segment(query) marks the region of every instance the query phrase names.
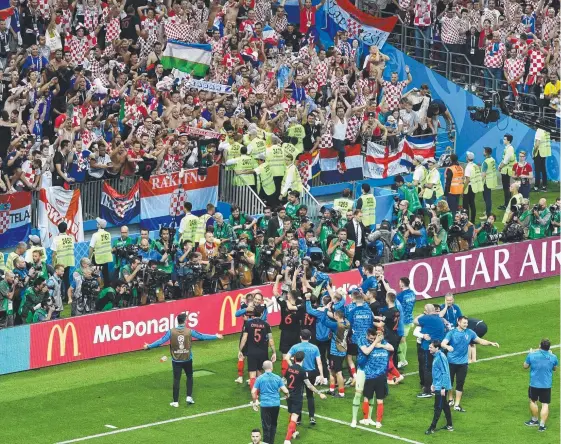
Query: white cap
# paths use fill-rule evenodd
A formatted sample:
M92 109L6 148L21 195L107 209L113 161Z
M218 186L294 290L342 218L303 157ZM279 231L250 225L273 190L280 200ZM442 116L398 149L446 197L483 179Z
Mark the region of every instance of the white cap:
M419 155L415 155L414 158L414 160L420 163L423 163L424 159L425 160L423 156Z
M100 218L96 218L96 221L99 226L103 229L105 229L107 225L107 221L104 219Z
M473 160L475 157L474 153L469 151L467 151L466 154L466 158L469 160Z

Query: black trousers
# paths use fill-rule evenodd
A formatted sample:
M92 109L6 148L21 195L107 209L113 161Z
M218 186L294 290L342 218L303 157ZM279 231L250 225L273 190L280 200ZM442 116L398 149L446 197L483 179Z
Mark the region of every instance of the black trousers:
M315 415L315 405L314 392L311 390L306 386L305 388L306 392L307 403L309 415L310 418L313 418ZM320 373L316 370L307 372L308 373L308 377L311 383L314 384L316 378L319 374Z
M277 426L280 407L261 407L261 421L263 432L263 442L269 444L274 444L274 442Z
M424 390L423 388L424 393L431 393L432 377L432 373L433 355L427 350L423 350L419 357L420 357L419 365L422 361L422 369L420 368L424 373L423 382Z
M401 337L397 336L398 335L392 336L386 335L386 340L393 346L394 350L392 353L392 360L394 365L397 370L398 366L398 352L399 346L401 339Z
M451 194L449 193L446 197L450 211L454 216L458 209L460 201L460 196L462 195Z
M539 188L541 183L542 188L547 186L546 157L542 157L538 155L538 156L534 157L535 182L534 186Z
M328 369L328 363L327 365L330 346L330 341L328 340L326 341L317 341L317 345L319 349L320 353L320 357L322 365L323 373L323 374L325 378L329 374Z
M357 259L358 260L362 263L363 246L357 247L355 244L355 252L351 266L353 268L355 267L354 263Z
M417 351L419 375L420 381L420 385L424 387L424 374L425 376L424 367L424 360L423 362L424 356L424 351L421 346L421 344L417 342Z
M490 215L492 211L492 197L491 193L492 189L488 188L486 184L484 184L483 196L485 204L485 208L486 216Z
M475 223L476 213L475 194L471 188L472 187L468 187L467 193L463 195L463 207L467 210L469 219L474 225Z
M452 419L450 407L448 403L447 396L448 391L446 390L444 395L441 395L441 391L439 390L435 393L434 406L434 414L431 426L432 429L436 429L437 424L443 410L444 410L445 417L447 422L446 426L452 426Z
M187 379L187 396L192 396L193 386L193 373L192 360L180 362L176 361L172 361L173 377L173 401L178 403L179 399L179 389L182 372L184 371L186 375Z
M507 207L510 199L510 176L507 174L501 174L503 192L504 194L504 206Z

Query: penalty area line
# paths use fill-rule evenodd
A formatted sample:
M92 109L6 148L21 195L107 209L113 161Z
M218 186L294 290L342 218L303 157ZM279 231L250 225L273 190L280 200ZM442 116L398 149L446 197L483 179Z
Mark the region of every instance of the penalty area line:
M473 365L482 362L490 361L512 357L526 354L530 352L530 350L526 350L524 351L511 353L497 356L493 356L481 359L479 359L475 362L468 365ZM403 374L403 376L409 376L416 375L420 372L416 371L415 372L411 372ZM549 349L556 349L561 347L561 343L556 345L552 345ZM536 350L535 348L534 351Z

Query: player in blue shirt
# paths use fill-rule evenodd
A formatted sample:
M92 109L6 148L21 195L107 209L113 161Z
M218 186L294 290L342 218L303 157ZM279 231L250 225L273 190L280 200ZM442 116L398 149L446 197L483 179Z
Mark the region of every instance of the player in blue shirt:
M368 264L363 267L358 260L355 263L361 276L362 280L360 286L364 294L371 288L377 288L378 284L377 280L374 274L374 265Z
M334 312L334 320L330 319L325 312L322 312L321 322L331 330L332 334L331 338L329 360L330 378L329 393L335 397L344 398L344 381L342 371L342 365L347 353L347 339L350 329L350 323L346 320L342 309ZM338 393L335 393L335 386L337 382L338 388Z
M474 331L468 328L468 318L462 315L458 320L457 328L450 330L446 335L441 344L442 348L448 351L448 359L450 370L451 382L452 386L457 375L456 386L456 397L454 403L453 396L453 392L451 389L448 395L450 406L454 405L454 410L460 412L466 412L460 405L463 392L463 388L467 374L468 368L468 356L470 344L475 343L486 346L490 345L499 348L499 344L478 337Z
M358 356L358 343L359 339L365 337L369 328L372 328L373 324L373 313L369 306L365 302L363 293L357 289L352 292L352 298L353 302L345 307L345 317L350 323L352 335L347 350L347 360L351 377L346 384L350 384L354 381L356 385L356 368L352 358Z
M461 310L459 306L455 304L454 295L448 293L445 297L445 304L440 304L440 311L439 315L448 323L450 328L454 328L457 324L458 318L463 315Z
M414 324L420 326L423 337L421 344L422 351L419 355L419 367L424 373L424 385L423 392L416 396L420 398L428 398L432 397L431 391L432 375L432 367L433 355L429 351L429 345L433 340L443 341L446 332L444 322L437 312L433 304L425 304L424 313L414 319Z
M291 347L286 357L289 366L292 364L291 359L297 352L304 352L304 359L302 363L302 368L307 374L310 381L315 385L322 384L324 376L319 348L315 345L310 343L311 333L308 329L302 329L300 336L302 342ZM315 426L315 409L314 392L306 386L306 394L309 416L310 424Z
M169 405L178 408L180 378L184 371L187 378L187 395L186 402L189 404L195 404L192 397L193 385L193 355L191 347L193 338L200 340L210 340L223 339L222 334L209 335L200 333L195 330L184 327L187 316L184 312L177 316L178 326L167 331L165 335L158 340L150 344L144 343L144 349L146 350L158 347L170 341L170 353L172 358L173 380L173 402Z
M372 327L359 341L361 367L365 375L365 380L363 392L364 399L363 406L364 419L358 421L364 425L375 425L377 429L382 427L382 423L384 408L383 401L388 392L386 375L390 359L390 355L394 350L393 346L384 340L384 335L381 330L377 332ZM356 417L358 410L358 405L353 399L353 420L350 427L356 427ZM376 423L372 419L374 395L375 395L377 405L377 409Z
M430 426L424 434L430 435L434 433L442 412L444 409L447 424L442 428L449 431L453 431L452 419L450 407L446 401L447 395L447 391L452 388L449 365L446 355L441 350L441 340L435 340L429 343L429 353L433 356L432 373L432 381L431 390L435 393L434 410L433 420Z
M540 348L535 351L531 349L525 360L523 365L525 369L530 369L530 382L528 392L530 404L531 419L524 424L528 426L534 426L538 425L538 401L542 404L541 408L538 432L542 432L546 430L545 424L549 415L549 405L551 401L551 397L552 377L559 364L558 358L550 350L551 345L549 339L543 339L540 344Z
M273 363L270 361L265 361L263 364L264 373L257 378L251 392L253 400L253 409L257 411L260 402L261 420L263 431L263 441L267 443L274 443L274 439L276 432L280 407L280 402L279 389L287 396L289 392L281 377L273 373Z
M416 294L409 288L410 282L409 277L402 277L399 281L400 291L396 296L397 300L400 303L403 310L401 319L402 319L404 331L398 351L398 368L399 368L409 365L406 358L407 348L407 337L413 326L413 315L416 299Z

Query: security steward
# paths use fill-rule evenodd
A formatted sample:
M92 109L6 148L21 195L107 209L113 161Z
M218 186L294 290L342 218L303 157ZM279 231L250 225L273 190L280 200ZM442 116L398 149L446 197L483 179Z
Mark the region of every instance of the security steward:
M94 265L100 266L102 270L102 274L104 283L109 283L109 265L113 260L111 249L111 236L105 229L107 225L107 221L101 218L96 218L98 231L92 235L89 247L89 257Z
M357 199L355 209L358 210L362 210L362 222L367 229L370 229L376 222L376 218L375 214L376 208L376 200L371 190L371 186L367 183L363 183L361 187L362 195Z
M70 269L75 267L74 247L75 248L74 238L66 233L68 227L65 222L61 222L58 226L59 234L55 237L51 246L52 254L52 264L60 264L64 266L64 273L63 277L64 289L63 293L65 296L70 285Z
M464 169L459 164L457 154L451 154L450 159L451 165L446 169L445 178L445 187L444 192L452 215L456 213L460 204L460 199L463 194L464 186Z
M349 211L353 209L354 201L350 198L351 194L351 189L347 188L342 191L342 197L335 199L333 203L333 208L341 212L341 214L345 214Z
M173 401L169 405L176 408L179 407L179 388L182 371L185 372L187 379L187 396L186 400L187 404L195 404L192 397L193 387L193 370L192 339L203 340L210 340L223 339L222 334L209 335L200 333L192 329L186 328L185 324L187 316L184 312L177 316L178 326L167 331L165 335L151 344L145 343L143 348L146 350L154 348L164 344L169 341L170 351L172 359L173 381Z

